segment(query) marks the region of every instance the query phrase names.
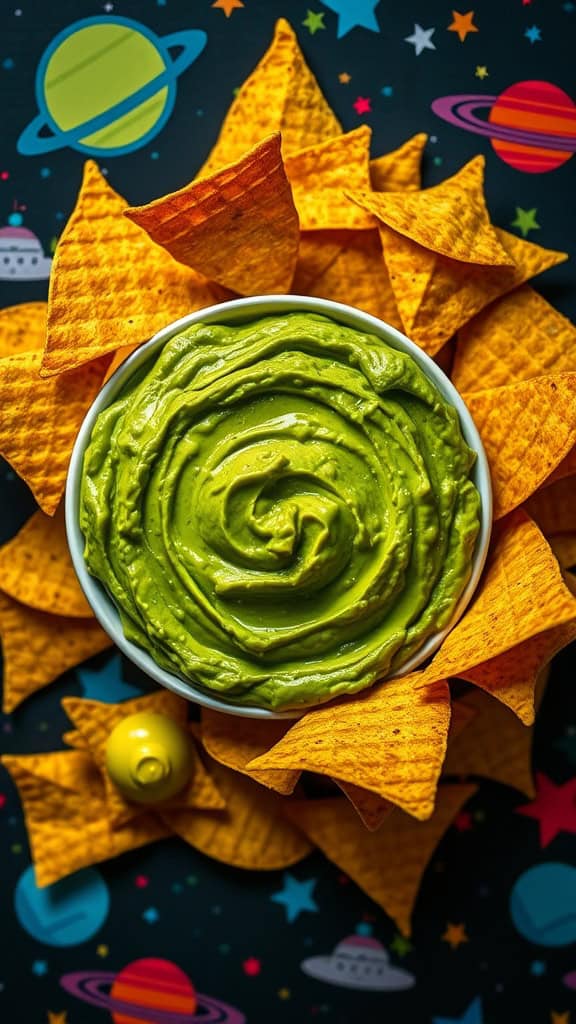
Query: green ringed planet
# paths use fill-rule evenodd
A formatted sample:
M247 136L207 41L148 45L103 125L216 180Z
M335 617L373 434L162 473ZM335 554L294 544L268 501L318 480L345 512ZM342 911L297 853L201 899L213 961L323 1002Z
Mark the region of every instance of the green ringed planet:
M122 17L93 17L74 22L52 40L41 58L36 75L36 97L38 113L18 138L17 149L24 156L42 155L66 147L101 156L111 156L129 153L145 145L160 132L170 116L175 103L177 78L194 62L206 45L206 34L199 30L183 30L161 38L141 23Z

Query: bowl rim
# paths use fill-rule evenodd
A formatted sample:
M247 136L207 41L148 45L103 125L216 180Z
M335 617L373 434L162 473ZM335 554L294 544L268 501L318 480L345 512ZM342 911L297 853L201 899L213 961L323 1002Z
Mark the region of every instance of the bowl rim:
M489 465L477 428L464 401L448 377L434 360L399 330L370 314L333 300L297 295L260 295L231 300L195 311L167 325L127 357L101 389L86 414L75 441L68 469L65 497L65 520L68 544L72 561L80 586L98 621L120 651L147 676L186 699L209 709L241 717L260 719L298 719L321 704L279 711L236 704L211 695L184 678L159 666L149 653L124 637L117 608L102 584L88 572L83 556L84 540L79 523L79 498L84 454L97 416L111 403L129 378L150 356L176 334L197 323L219 323L232 324L266 316L298 311L323 314L342 324L379 337L393 347L410 354L447 401L456 409L465 441L478 454L471 477L480 494L481 516L471 576L448 625L435 634L402 666L401 670L381 682L408 675L430 658L459 620L472 599L482 574L487 557L492 527L493 498Z

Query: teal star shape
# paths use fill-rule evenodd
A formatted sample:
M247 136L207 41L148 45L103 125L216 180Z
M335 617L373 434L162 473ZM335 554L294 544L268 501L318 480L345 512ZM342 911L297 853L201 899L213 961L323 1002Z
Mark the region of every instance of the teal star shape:
M319 908L312 896L312 892L316 884L316 879L311 879L304 881L299 881L290 872L285 872L283 877L284 881L283 888L270 897L273 902L283 905L285 909L288 922L291 923L296 920L300 913L304 911L317 912Z
M526 210L516 207L516 218L511 222L511 226L518 228L525 239L531 230L536 230L540 229L540 225L536 221L537 208Z
M308 28L309 34L314 35L319 30L325 29L326 27L324 23L324 12L314 12L307 8L307 16L302 22L303 26Z
M121 679L122 667L121 660L119 655L114 655L97 667L84 665L76 669L82 689L82 696L87 699L99 700L106 703L115 703L141 696L143 691L130 684L125 682Z
M338 21L337 38L341 38L356 27L362 27L375 32L380 30L374 11L381 0L320 0L324 5L338 15Z
M456 1018L434 1017L431 1024L483 1024L483 1015L480 997L476 997L469 1005L462 1015Z
M540 27L533 25L525 30L524 35L527 39L528 38L532 45L537 41L541 41L542 40Z

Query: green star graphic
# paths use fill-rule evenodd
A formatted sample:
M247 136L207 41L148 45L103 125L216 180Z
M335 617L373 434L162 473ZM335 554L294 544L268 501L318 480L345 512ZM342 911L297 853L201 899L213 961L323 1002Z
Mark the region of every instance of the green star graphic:
M390 950L397 954L399 957L403 957L413 949L412 944L408 939L400 934L396 934L390 945Z
M516 207L516 216L515 220L511 222L511 226L517 227L525 239L531 230L541 229L536 220L537 208L526 210Z
M324 24L324 12L320 12L318 13L307 9L307 17L302 23L302 25L308 28L310 34L313 35L319 30L327 28Z

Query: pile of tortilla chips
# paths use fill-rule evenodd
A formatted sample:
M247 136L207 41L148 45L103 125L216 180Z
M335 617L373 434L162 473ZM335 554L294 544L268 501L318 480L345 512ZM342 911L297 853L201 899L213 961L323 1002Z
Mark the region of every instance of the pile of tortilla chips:
M89 161L75 209L60 239L54 260L48 304L30 304L0 311L0 452L29 485L41 509L0 552L0 630L5 664L4 709L10 711L29 695L111 643L94 620L75 579L66 546L61 503L69 457L81 420L103 382L128 353L173 319L231 296L288 291L344 301L397 326L439 361L463 395L481 434L494 481L495 523L486 569L473 603L426 668L288 721L247 720L205 710L194 732L197 764L191 784L177 799L148 810L125 803L106 775L102 752L109 731L122 716L147 706L185 721L186 704L167 692L116 706L70 698L64 706L76 729L65 737L72 750L3 759L21 792L39 884L48 884L79 868L173 833L216 859L252 869L292 865L316 845L386 910L406 933L424 869L439 840L483 776L531 793L530 747L537 685L553 655L576 636L576 601L570 568L576 560L576 329L525 282L567 258L493 227L483 198L483 158L479 156L435 188L420 189L420 160L427 137L418 135L393 152L371 160L369 128L344 133L307 66L289 24L280 20L269 51L239 91L202 173L178 191L140 207L130 208ZM325 777L328 795L312 798L306 772ZM453 678L476 684L470 695L451 701Z

